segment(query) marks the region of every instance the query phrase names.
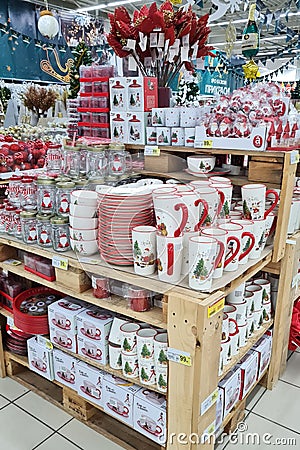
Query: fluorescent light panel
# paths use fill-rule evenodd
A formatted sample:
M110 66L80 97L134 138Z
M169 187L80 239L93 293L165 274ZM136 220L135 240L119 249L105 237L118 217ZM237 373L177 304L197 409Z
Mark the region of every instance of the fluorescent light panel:
M130 4L135 3L141 1L139 0L122 0L124 1L119 1L109 2L105 4L103 4L87 7L82 8L75 10L78 12L87 12L95 10L106 9L110 7L118 6L126 4Z
M225 22L221 22L213 23L209 24L209 27L213 27L227 25L231 22L229 21L223 21ZM234 20L230 23L237 24L243 23L247 22L248 19L246 18L244 19L240 19ZM299 10L298 12L293 13L289 13L289 17L295 16L299 16L300 14ZM286 14L281 14L280 17L285 17Z

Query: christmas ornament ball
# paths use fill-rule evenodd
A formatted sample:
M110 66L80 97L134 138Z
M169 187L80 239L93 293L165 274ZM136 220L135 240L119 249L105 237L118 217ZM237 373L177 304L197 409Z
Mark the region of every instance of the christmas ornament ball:
M59 25L57 20L50 11L46 10L45 11L41 11L39 20L38 21L38 29L42 35L50 39L54 38L58 33L59 31Z

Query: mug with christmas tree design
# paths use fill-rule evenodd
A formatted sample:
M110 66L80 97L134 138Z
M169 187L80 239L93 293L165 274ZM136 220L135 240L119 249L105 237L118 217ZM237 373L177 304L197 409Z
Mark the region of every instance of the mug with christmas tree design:
M244 218L252 220L258 220L266 218L273 210L276 206L278 202L279 198L279 194L275 190L271 189L267 190L265 184L247 184L241 187L243 204L243 208ZM265 211L265 204L267 196L271 194L275 197L270 207Z
M152 328L141 328L137 333L137 349L138 359L139 363L141 363L154 360L154 338L157 334L156 330Z
M139 368L137 355L129 355L122 352L122 372L125 377L130 378L138 378Z
M161 392L165 394L167 392L168 386L168 369L166 368L158 368L156 372L156 383L157 389Z
M236 220L234 219L229 222L241 225L246 232L253 234L254 228L254 221L246 219L238 219ZM250 237L247 235L243 237L242 242L242 253L246 252L251 245L251 241ZM249 253L247 253L245 257L240 260L239 264L246 264L248 261L249 257Z
M156 381L156 373L154 363L154 361L144 361L139 363L139 375L140 381L142 384L149 385L155 385Z
M253 305L253 310L256 311L261 310L262 306L262 300L263 290L261 286L257 284L252 284L254 285L247 286L245 290L247 292L251 292L253 293L253 297L252 301Z
M232 235L236 237L241 243L244 237L247 237L252 241L247 249L243 251L242 246L238 253L224 269L226 271L236 271L238 268L238 266L245 257L249 254L253 247L255 242L255 238L253 234L248 232L244 230L243 226L232 222L228 222L218 226L221 229L227 231ZM230 256L234 251L234 243L230 240L227 246L226 253L226 258Z
M220 220L221 219L228 219L229 217L230 212L231 208L231 203L232 197L233 187L231 184L227 183L220 183L212 182L211 187L215 188L218 192L221 191L224 195L224 203L220 212L218 216Z
M168 342L168 337L167 333L160 333L155 336L154 337L154 356L155 366L156 370L163 369L167 368L168 364L167 354Z
M133 228L132 233L133 254L134 264L134 269L135 273L142 275L150 275L154 273L156 268L156 228L152 226L138 226Z
M122 352L123 354L132 355L136 355L137 353L137 347L136 349L137 341L137 332L140 330L141 326L133 322L129 322L124 324L120 326L121 336L121 340Z

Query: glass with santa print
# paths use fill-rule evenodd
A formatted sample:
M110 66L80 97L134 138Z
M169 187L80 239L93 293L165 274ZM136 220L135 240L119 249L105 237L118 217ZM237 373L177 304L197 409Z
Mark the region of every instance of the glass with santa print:
M132 160L131 155L127 152L125 152L125 146L122 144L109 144L108 157L108 167L109 175L114 176L124 175L125 173L130 171L132 167Z
M137 226L132 229L132 243L133 247L134 269L135 273L142 275L150 275L154 273L156 268L156 228L152 226Z
M244 218L252 220L260 220L266 218L273 210L276 206L279 199L279 195L276 191L271 189L267 190L265 184L247 184L241 187L243 207ZM265 209L266 197L272 194L273 201L270 207L266 211Z
M65 181L67 182L58 182L56 185L56 214L62 217L69 217L70 211L70 195L73 190L75 190L75 182Z
M27 244L35 244L37 241L37 229L36 218L37 212L35 211L22 211L20 214L21 225L23 242Z
M60 217L52 217L50 220L52 228L52 241L53 247L55 251L62 252L66 251L70 249L69 223L68 218Z
M53 216L50 214L39 214L36 216L37 224L37 244L42 247L52 247L52 225L50 221Z
M223 243L211 237L199 236L192 236L189 240L189 284L190 288L202 291L207 291L211 289L213 272L218 266L223 257L224 249Z
M56 198L56 188L55 179L51 177L43 176L39 176L37 180L37 208L39 214L47 214L55 212Z
M98 147L88 147L87 156L87 177L90 179L100 179L106 177L108 170L108 160L106 152L106 146L100 146Z

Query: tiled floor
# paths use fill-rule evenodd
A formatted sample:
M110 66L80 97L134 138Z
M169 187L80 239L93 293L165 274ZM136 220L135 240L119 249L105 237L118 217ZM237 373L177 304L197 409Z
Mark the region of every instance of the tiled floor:
M1 449L12 450L121 450L121 447L111 442L64 412L23 387L9 378L0 379L0 429ZM260 387L255 390L247 402L246 418L240 428L240 432L236 435L219 443L218 450L237 450L242 447L253 449L267 449L280 447L300 449L300 352L295 352L289 358L286 372L272 392Z

